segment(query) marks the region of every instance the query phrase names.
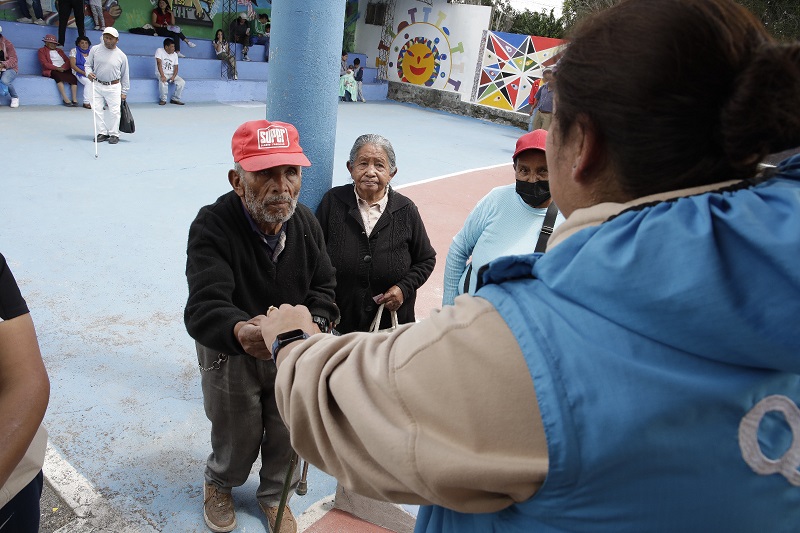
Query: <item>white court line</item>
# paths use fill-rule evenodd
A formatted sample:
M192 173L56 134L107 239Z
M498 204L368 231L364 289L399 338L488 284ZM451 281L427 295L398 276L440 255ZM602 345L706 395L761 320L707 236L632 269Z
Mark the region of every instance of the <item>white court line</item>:
M74 512L78 518L58 529L56 533L85 533L89 531L105 531L119 533L157 533L157 530L133 517L125 518L118 512L110 504L92 485L87 479L80 474L48 442L43 469L44 475L53 488L64 501Z
M393 187L396 190L416 185L424 184L460 175L475 172L493 169L513 164L511 163L503 163L490 166L471 169L435 177L400 185Z

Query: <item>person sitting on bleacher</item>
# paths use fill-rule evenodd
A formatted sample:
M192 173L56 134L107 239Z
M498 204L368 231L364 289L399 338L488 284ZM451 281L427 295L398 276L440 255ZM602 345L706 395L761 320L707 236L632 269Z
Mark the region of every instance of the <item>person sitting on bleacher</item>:
M158 0L157 7L151 11L151 24L156 32L160 36L173 38L175 42L175 51L179 57L186 57L180 51L180 40L184 41L191 48L197 46L188 39L175 24L174 14L170 8L166 0Z
M175 92L169 103L179 105L184 105L181 99L182 92L185 86L185 82L182 78L178 76L178 56L175 50L176 45L174 40L170 38L166 38L163 42L163 48L159 48L155 53L156 69L156 75L159 85L159 105L165 105L167 100L169 83L175 83Z
M58 42L55 35L49 34L43 38L44 46L38 50L38 57L42 70L42 76L51 78L55 81L64 105L68 107L77 107L77 79L70 69L70 62L66 55L61 48L57 48ZM64 85L66 83L70 85L72 100L66 93Z
M217 58L228 63L229 67L228 72L228 77L233 76L234 80L238 79L236 68L235 60L230 51L230 46L225 37L223 30L218 29L212 42L215 52Z
M84 69L86 57L87 58L91 47L91 43L88 37L84 36L80 36L75 41L76 47L71 49L69 56L71 67L77 79L83 86L83 107L87 109L91 109L91 90L90 85L91 81L87 77Z
M253 31L250 38L250 46L258 44L265 46L265 61L268 61L269 49L270 33L271 27L268 15L265 13L259 13L257 19L253 21Z
M2 27L0 27L0 89L2 93L6 93L11 97L10 104L11 109L19 107L19 100L18 95L13 85L13 82L17 75L18 71L18 61L14 45L6 38L2 34Z
M231 23L230 28L229 35L232 43L236 44L237 43L242 45L242 61L250 61L248 56L249 46L250 27L248 22L246 12L240 13L238 18Z

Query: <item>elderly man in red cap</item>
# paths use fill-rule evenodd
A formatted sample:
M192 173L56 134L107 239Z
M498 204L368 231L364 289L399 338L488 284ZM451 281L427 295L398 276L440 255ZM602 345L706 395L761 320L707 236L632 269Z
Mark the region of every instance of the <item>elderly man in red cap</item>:
M339 317L334 301L335 272L328 256L321 228L312 211L298 202L302 181L302 167L311 166L299 143L298 131L291 124L262 120L243 123L232 136L234 167L227 173L232 190L200 210L189 231L186 273L190 291L184 315L187 331L196 341L206 413L211 423L211 451L205 471L204 498L204 520L213 532L228 532L237 526L230 488L244 484L261 449L260 483L255 497L274 529L285 474L292 452L289 435L277 411L274 390L276 370L258 324L261 316L284 303L308 306L318 327L325 332ZM286 505L280 531L296 532L296 521Z
M494 188L479 202L468 216L462 228L453 238L446 260L443 296L443 305L452 305L456 296L465 293L473 294L480 285L480 269L500 256L527 254L537 251L544 252L547 241L554 228L565 220L550 197L547 160L545 154L547 131L542 128L523 135L518 139L512 159L516 183Z

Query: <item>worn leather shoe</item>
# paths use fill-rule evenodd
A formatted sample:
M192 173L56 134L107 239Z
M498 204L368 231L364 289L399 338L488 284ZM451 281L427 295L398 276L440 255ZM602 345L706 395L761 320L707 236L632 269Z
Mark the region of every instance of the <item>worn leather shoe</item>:
M230 493L226 493L220 492L216 486L212 484L204 484L204 519L207 526L213 531L219 533L224 533L232 531L236 526L236 520L233 499Z
M291 509L286 504L281 520L280 533L297 533L297 523L295 518L292 513ZM274 532L275 530L278 511L279 507L277 505L273 507L269 507L259 502L259 506L265 514L269 522L270 532Z
M117 144L119 141L119 137L115 136L110 136L108 140L109 144Z
M108 140L109 140L109 136L105 134L98 134L96 138L96 141L99 142L104 142Z
M184 105L184 103L180 100L173 98L170 101L171 104L180 105Z

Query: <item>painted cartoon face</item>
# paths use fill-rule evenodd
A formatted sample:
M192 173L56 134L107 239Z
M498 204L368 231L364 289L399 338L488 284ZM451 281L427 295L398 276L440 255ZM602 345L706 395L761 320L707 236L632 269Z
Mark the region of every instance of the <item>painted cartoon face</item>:
M424 43L417 42L409 46L406 51L402 63L403 77L410 83L421 85L425 84L431 77L435 68L435 53Z

